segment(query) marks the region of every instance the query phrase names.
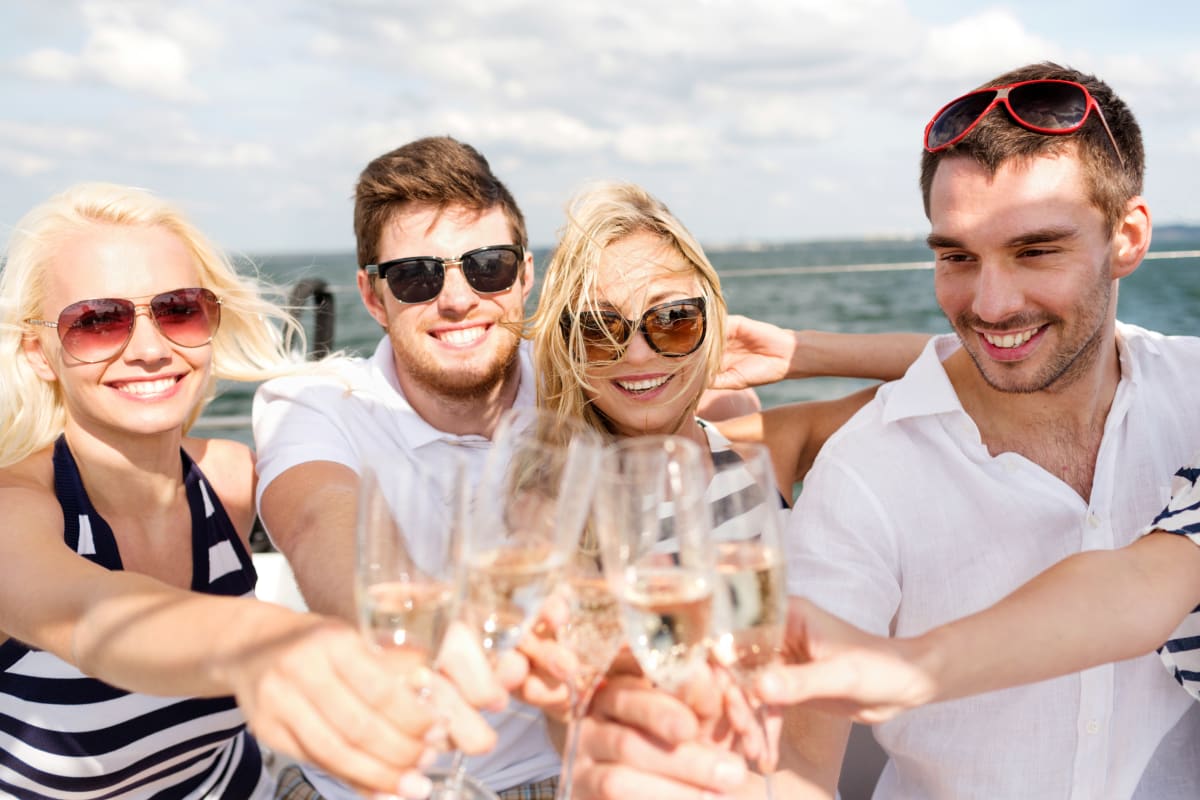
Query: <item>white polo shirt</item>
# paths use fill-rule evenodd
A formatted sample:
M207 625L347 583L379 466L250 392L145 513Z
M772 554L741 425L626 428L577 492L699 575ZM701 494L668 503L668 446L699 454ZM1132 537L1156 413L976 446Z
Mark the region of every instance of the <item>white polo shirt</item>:
M941 363L961 346L955 335L934 338L902 379L882 387L876 397L827 442L810 471L789 525L789 590L878 635L911 636L991 605L1043 570L1074 552L1127 545L1166 502L1172 473L1200 446L1200 413L1179 398L1193 396L1195 375L1200 374L1200 338L1167 337L1118 323L1121 377L1106 423L1088 503L1066 483L1015 452L991 457L972 418L964 411ZM919 708L874 729L890 758L875 793L875 798L1058 798L1075 800L1195 798L1200 790L1200 712L1152 655L1048 681Z
M413 410L401 390L395 371L390 340L384 336L371 359L349 359L332 374L289 377L266 382L256 393L253 408L253 426L257 453L258 497L274 479L291 467L311 461L328 461L342 464L357 472L365 465L393 472L404 469L406 462L420 464L429 476L450 475L452 462L462 457L472 480L478 480L491 442L483 436L458 436L435 429ZM541 711L513 700L506 712L484 714L498 734L498 744L489 754L467 759L468 772L497 791L559 774L561 761L548 739ZM520 350L520 381L515 406L535 405L535 385L529 349L524 342ZM326 797L358 797L306 765L305 773ZM404 530L422 532L412 544L419 560L421 544L435 534L420 519L400 520ZM448 495L447 487L431 486L430 491ZM336 534L353 537L353 530Z

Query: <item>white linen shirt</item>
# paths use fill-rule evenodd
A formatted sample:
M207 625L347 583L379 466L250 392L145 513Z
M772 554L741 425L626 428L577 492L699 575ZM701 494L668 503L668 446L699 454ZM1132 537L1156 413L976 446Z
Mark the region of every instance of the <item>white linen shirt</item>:
M450 475L453 463L461 458L472 481L478 481L491 442L479 435L458 436L438 430L416 413L404 396L397 379L390 340L384 336L371 359L348 359L333 373L278 378L264 383L254 396L253 425L257 453L258 501L266 487L287 469L310 461L331 461L359 472L365 464L389 473L404 469L406 460L419 465L431 476ZM549 741L541 711L513 700L504 712L484 714L499 736L497 745L489 754L467 758L468 772L496 791L558 775L562 762ZM515 406L532 406L535 402L535 383L529 349L524 342L519 353L520 379ZM356 797L349 789L306 765L305 774L327 798ZM404 531L417 532L411 545L417 560L425 558L420 546L438 531L419 519L401 519ZM432 486L430 490L449 497L449 487ZM450 763L446 756L438 762L443 767ZM390 499L394 509L401 505ZM353 536L353 530L339 535Z
M788 590L878 635L911 636L991 605L1046 568L1074 552L1126 545L1166 502L1171 474L1200 444L1200 414L1184 402L1200 369L1200 338L1168 337L1117 323L1121 374L1097 458L1090 503L1040 466L1012 451L991 457L972 418L964 410L941 363L961 345L954 335L935 337L902 379L888 385L825 444L806 480L788 528ZM1152 655L1052 680L919 708L874 729L889 758L874 797L929 800L971 798L1060 798L1074 800L1195 798L1200 790L1200 713Z

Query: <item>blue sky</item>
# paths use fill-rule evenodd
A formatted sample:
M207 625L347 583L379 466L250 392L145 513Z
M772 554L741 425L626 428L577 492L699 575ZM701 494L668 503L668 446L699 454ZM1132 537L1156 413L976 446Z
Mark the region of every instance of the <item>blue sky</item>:
M1157 223L1200 222L1195 186L1200 175L1200 2L949 2L942 0L697 0L530 2L523 0L282 0L167 2L148 0L64 0L47 3L0 2L0 233L35 203L78 180L108 180L148 187L178 202L219 244L245 252L350 250L353 183L369 159L417 136L448 133L478 146L513 191L527 216L534 244L551 244L569 194L589 179L620 178L641 182L666 201L702 241L709 243L819 239L869 235L922 235L926 229L915 184L921 132L930 114L944 102L1006 68L1048 58L1097 73L1126 98L1144 127L1148 156L1147 195Z

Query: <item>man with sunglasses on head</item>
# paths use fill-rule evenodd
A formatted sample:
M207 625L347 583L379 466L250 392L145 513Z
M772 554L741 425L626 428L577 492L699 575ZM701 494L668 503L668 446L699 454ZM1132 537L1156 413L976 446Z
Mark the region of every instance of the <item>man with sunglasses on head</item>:
M309 376L283 378L263 384L254 401L254 431L258 455L260 515L273 541L286 554L309 607L350 620L356 619L354 596L355 520L360 470L367 467L399 479L452 475L455 460L465 460L468 473L477 478L499 416L514 405L533 405L535 390L530 359L518 336L534 275L523 216L510 193L475 148L445 136L414 141L373 160L363 171L356 186L354 222L358 261L357 286L366 309L386 333L370 359L339 359ZM499 736L495 749L469 761L469 773L505 798L551 798L561 761L547 738L541 712L514 702L508 710L487 716ZM400 519L414 549L429 541L431 520ZM350 797L348 791L306 767L305 776L327 797ZM450 486L431 485L429 490L450 498ZM313 796L307 787L290 797Z
M934 292L955 333L934 340L902 380L887 387L819 456L791 522L790 590L878 635L913 635L990 604L1070 553L1125 546L1162 505L1171 474L1200 444L1200 416L1177 401L1200 366L1200 340L1167 337L1115 321L1118 281L1137 269L1150 243L1151 221L1142 190L1144 156L1139 128L1126 104L1095 77L1051 64L1035 64L1009 72L940 109L926 128L921 184L935 260ZM1200 781L1200 760L1177 758L1200 738L1200 712L1150 655L1043 682L921 708L875 728L876 737L890 756L875 797L961 798L1193 798ZM840 750L850 723L812 711L793 711L791 742L802 770L831 792L840 758L820 764L812 755Z
M1070 554L1123 547L1163 507L1172 471L1200 448L1200 416L1184 402L1200 364L1200 339L1167 337L1116 321L1117 282L1137 269L1150 243L1151 221L1142 190L1144 156L1139 128L1125 103L1095 77L1049 63L1011 70L943 107L927 126L920 181L935 259L935 293L955 333L934 338L903 379L887 385L825 445L809 473L789 525L788 590L880 637L910 637L987 606ZM889 759L876 789L875 798L1193 798L1200 783L1200 712L1152 654L1050 680L917 708L874 728ZM656 697L653 717L628 699L608 698L609 723L596 725L597 747L577 774L578 797L614 797L649 771L676 784L679 797L732 788L706 779L717 754L700 743L681 748L663 731L690 729L683 705ZM795 707L785 710L782 767L774 780L775 797L831 797L835 792L850 722L819 711ZM649 719L660 741L652 744L631 722ZM972 651L946 655L969 662Z

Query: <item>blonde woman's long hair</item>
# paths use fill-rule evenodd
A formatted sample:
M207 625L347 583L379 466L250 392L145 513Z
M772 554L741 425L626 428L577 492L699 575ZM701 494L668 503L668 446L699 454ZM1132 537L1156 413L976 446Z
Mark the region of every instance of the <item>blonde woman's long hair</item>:
M578 313L599 311L603 298L598 292L597 279L601 256L606 247L630 235L645 232L658 237L680 255L693 268L706 303L707 331L699 352L690 356L703 359L705 382L698 390L689 413L693 413L702 393L720 369L727 312L717 272L694 237L663 203L634 183L606 182L587 186L568 203L566 223L546 271L538 305L530 324L539 404L563 418L582 419L599 432L609 432L609 426L584 393L592 388L587 373L589 365L577 318Z
M74 186L31 210L12 230L0 278L0 467L12 465L52 443L64 431L65 413L57 382L46 382L36 375L23 353L22 340L34 332L23 320L42 317L47 272L62 244L81 233L105 226L161 228L176 236L193 256L201 286L214 292L221 300L221 322L213 341L213 369L208 388L183 425L186 433L215 394L217 380L256 381L295 371L304 350L304 331L291 315L261 296L264 286L258 279L239 275L227 258L172 206L145 190L103 183L87 183Z

